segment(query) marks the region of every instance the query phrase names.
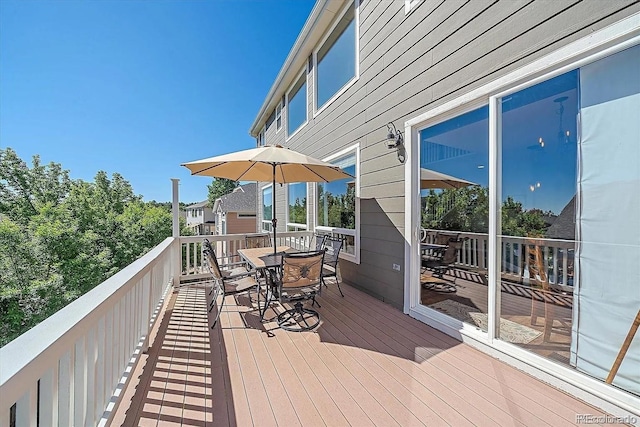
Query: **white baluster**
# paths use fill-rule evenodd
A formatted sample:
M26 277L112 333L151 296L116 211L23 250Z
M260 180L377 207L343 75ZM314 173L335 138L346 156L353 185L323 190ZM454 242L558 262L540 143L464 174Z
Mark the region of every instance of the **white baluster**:
M52 427L58 425L58 368L57 366L46 371L40 380L39 393L40 393L39 406L39 427Z
M86 381L86 365L87 357L86 353L85 336L82 336L76 341L74 353L75 353L75 358L73 366L74 377L73 381L74 399L73 426L81 426L85 425L86 415L86 398L87 394Z
M37 427L37 381L29 386L24 395L20 398L16 404L16 425L20 427Z
M58 372L58 425L63 426L68 426L72 425L72 418L74 410L74 370L73 372L75 350L70 350L61 357L58 363L59 367Z

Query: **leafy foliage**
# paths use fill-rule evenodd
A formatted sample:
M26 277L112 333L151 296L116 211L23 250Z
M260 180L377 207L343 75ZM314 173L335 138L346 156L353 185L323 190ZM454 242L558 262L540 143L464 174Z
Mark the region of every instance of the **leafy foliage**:
M324 226L351 229L355 229L355 186L347 186L345 193L335 195L330 192L326 191L322 185L318 185L318 224Z
M477 186L471 186L458 189L446 190L437 193L431 189L428 195L422 198L422 227L426 228L484 233L488 233L489 203L487 187ZM502 206L502 235L538 237L543 236L548 226L544 220L544 216L554 216L551 212L545 213L538 209L524 210L522 203L516 201L511 197L507 197Z
M215 178L212 183L208 185L208 202L212 208L215 200L219 198L232 192L236 188L238 187L239 183L235 181L223 178Z
M110 179L105 172L98 172L93 182L69 179L69 173L56 163L42 165L38 156L34 156L30 168L11 148L0 150L0 345L4 345L111 276L171 235L171 208L154 202L145 204L124 178L116 172Z
M300 198L296 198L293 204L289 202L289 222L299 224L307 224L307 211L306 207L307 205L306 196L301 200Z

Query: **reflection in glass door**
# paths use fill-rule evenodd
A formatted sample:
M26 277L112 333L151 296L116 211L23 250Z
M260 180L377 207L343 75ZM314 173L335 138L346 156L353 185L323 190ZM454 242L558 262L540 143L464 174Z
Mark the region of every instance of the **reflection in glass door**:
M420 136L421 244L420 298L421 304L486 331L488 307L487 259L488 227L488 107L482 107L422 130Z
M501 301L499 338L568 365L570 356L573 297L575 239L575 214L577 155L578 71L572 71L502 98L501 103L502 168L501 251Z

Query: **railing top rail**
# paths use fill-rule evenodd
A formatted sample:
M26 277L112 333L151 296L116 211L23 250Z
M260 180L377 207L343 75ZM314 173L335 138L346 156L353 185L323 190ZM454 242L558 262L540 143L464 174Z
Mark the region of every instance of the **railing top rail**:
M554 239L542 237L528 237L522 236L500 235L499 237L504 240L522 241L529 240L533 240L545 243L551 243L555 246L575 245L575 240L558 239ZM488 238L488 233L480 233L464 231L447 230L437 229L423 229L429 233L437 232L444 233L454 233L458 234L462 237Z
M245 233L241 234L235 234L213 235L184 236L180 236L181 243L187 243L202 242L205 238L212 242L236 241L240 240L244 241L246 235L264 234L262 233ZM308 231L297 231L293 232L289 231L289 232L277 232L277 238L295 237L312 236L314 232Z
M29 366L32 376L38 378L46 367L44 362L41 367L36 362L47 352L47 358L59 358L69 347L66 337L73 339L77 332L81 332L88 329L93 318L97 319L101 312L100 308L108 300L117 296L125 284L138 280L149 271L153 262L159 258L172 244L175 238L169 237L149 252L59 311L4 346L0 350L0 358L2 365L0 372L0 391L4 388L14 375Z

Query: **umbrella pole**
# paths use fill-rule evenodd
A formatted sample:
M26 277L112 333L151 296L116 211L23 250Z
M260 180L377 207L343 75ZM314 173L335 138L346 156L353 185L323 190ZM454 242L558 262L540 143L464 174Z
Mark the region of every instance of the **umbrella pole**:
M275 181L276 175L276 164L274 163L272 164L273 170L272 193L272 220L273 236L273 240L274 256L277 251L276 230L277 226L276 211L276 200L275 191L276 179Z

